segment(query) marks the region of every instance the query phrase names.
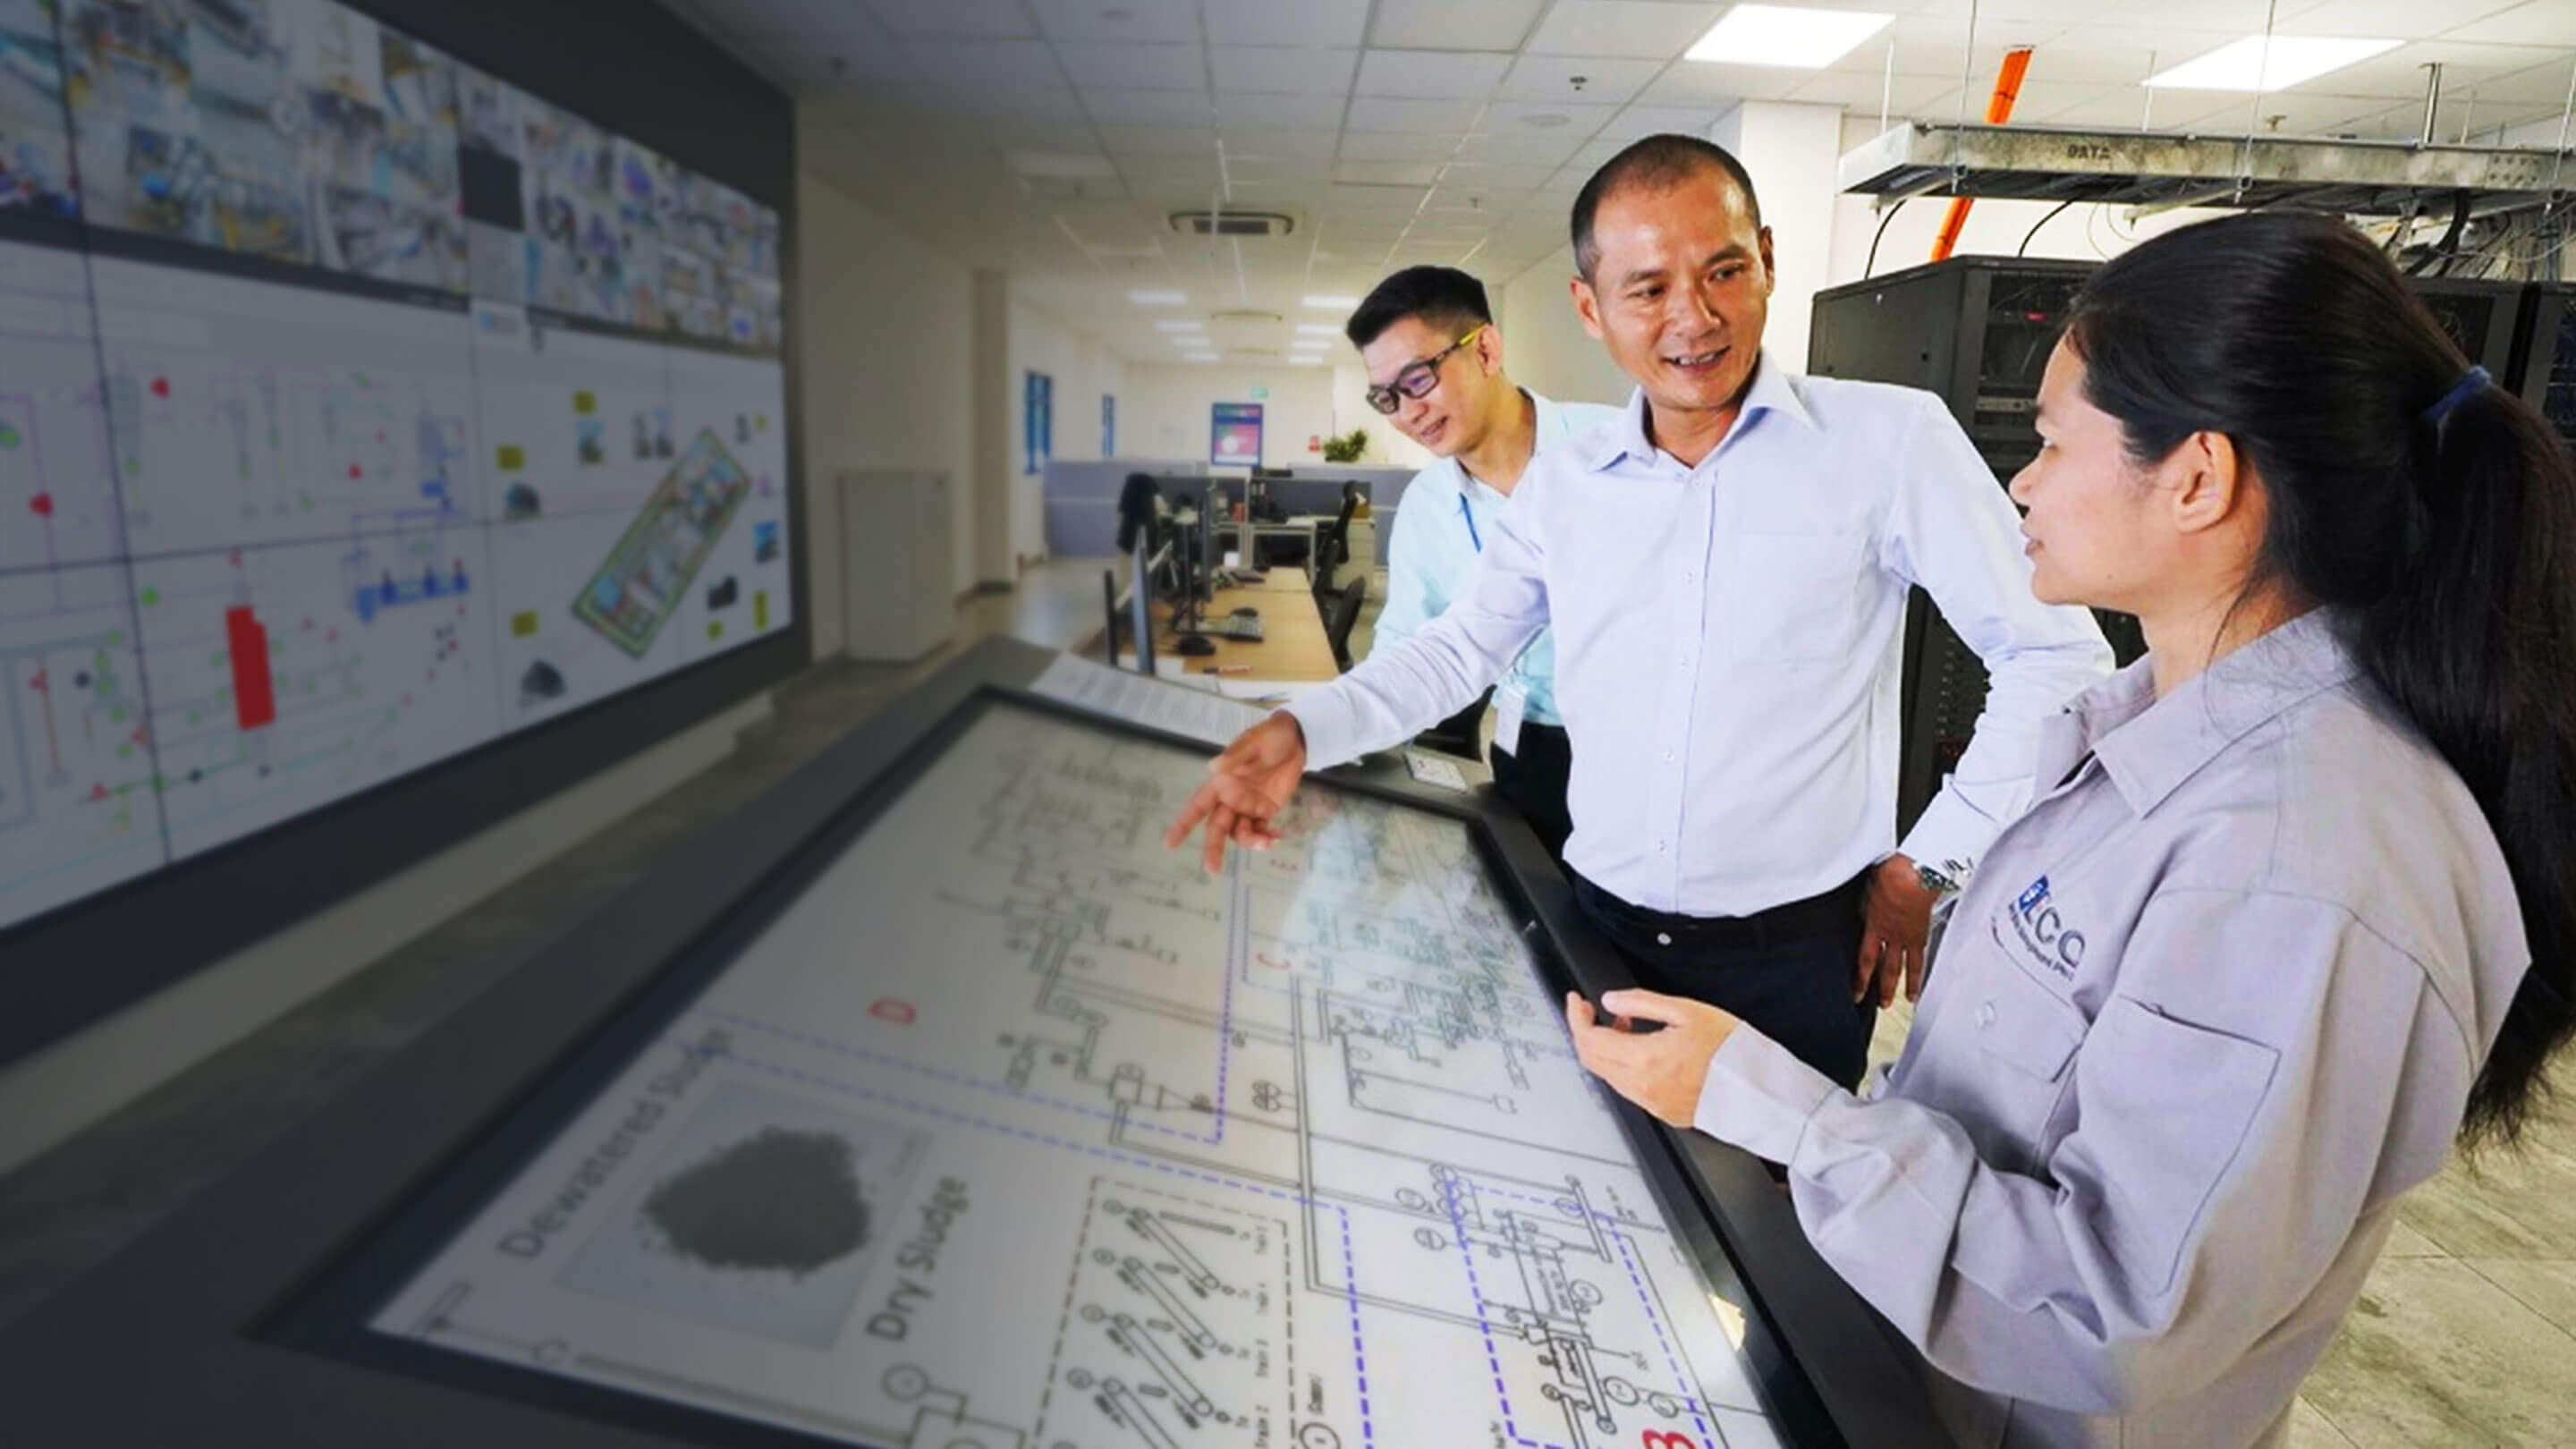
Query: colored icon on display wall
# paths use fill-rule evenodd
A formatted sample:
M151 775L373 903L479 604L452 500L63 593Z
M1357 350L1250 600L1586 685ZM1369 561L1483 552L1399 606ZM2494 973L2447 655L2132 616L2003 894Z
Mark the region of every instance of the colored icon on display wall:
M701 430L573 603L571 612L632 657L642 658L749 493L749 476L712 430Z

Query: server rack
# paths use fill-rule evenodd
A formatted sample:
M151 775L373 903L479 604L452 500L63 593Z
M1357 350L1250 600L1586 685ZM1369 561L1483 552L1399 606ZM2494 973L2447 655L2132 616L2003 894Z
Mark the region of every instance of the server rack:
M2038 453L2033 421L2039 383L2070 304L2094 263L1966 255L1826 290L1815 297L1808 362L1809 373L1918 386L1939 395L2003 484ZM1988 679L1979 658L1941 618L1928 595L1917 589L1909 604L1905 629L1898 815L1900 833L1920 815L1966 748L1985 699ZM2576 324L2569 321L2564 289L2547 301L2538 343L2523 284L2452 278L2410 278L2410 283L2466 354L2537 403L2542 399L2521 381L2527 372L2545 381L2555 366L2567 375L2558 388L2561 433L2576 440ZM2132 617L2098 610L2095 615L2121 664L2144 653L2144 639Z
M2037 455L2033 418L2041 376L2071 300L2093 267L2088 263L1966 255L1826 290L1815 296L1808 361L1809 373L1917 386L1939 395L2002 485ZM1942 619L1927 593L1916 588L1908 606L1904 634L1898 829L1910 829L1964 751L1985 698L1988 680L1980 659ZM2098 615L2123 663L2144 650L2134 622L2122 615Z

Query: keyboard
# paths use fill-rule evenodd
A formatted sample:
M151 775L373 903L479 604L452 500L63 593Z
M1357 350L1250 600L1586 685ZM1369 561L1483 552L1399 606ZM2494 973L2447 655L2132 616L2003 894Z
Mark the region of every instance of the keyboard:
M1262 621L1259 617L1227 616L1209 620L1202 624L1200 632L1213 636L1245 642L1258 642L1263 638Z

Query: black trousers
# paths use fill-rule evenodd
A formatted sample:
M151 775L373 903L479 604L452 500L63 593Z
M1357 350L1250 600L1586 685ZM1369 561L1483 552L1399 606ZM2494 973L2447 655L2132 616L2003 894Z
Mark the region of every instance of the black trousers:
M1573 828L1566 801L1571 755L1567 732L1561 727L1526 722L1520 727L1517 752L1506 752L1498 742L1489 754L1496 792L1525 818L1552 858L1562 867L1562 850Z
M1865 1070L1876 1010L1874 998L1856 1005L1851 998L1863 929L1859 911L1864 876L1825 893L1744 917L1705 918L1674 915L1630 905L1569 870L1579 906L1625 958L1640 987L1715 1004L1757 1028L1824 1075L1847 1088L1857 1088Z

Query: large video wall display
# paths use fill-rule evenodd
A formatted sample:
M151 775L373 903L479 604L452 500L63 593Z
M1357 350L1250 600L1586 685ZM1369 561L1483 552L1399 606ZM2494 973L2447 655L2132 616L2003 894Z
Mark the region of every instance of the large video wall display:
M0 930L792 625L778 213L331 0L0 0Z

